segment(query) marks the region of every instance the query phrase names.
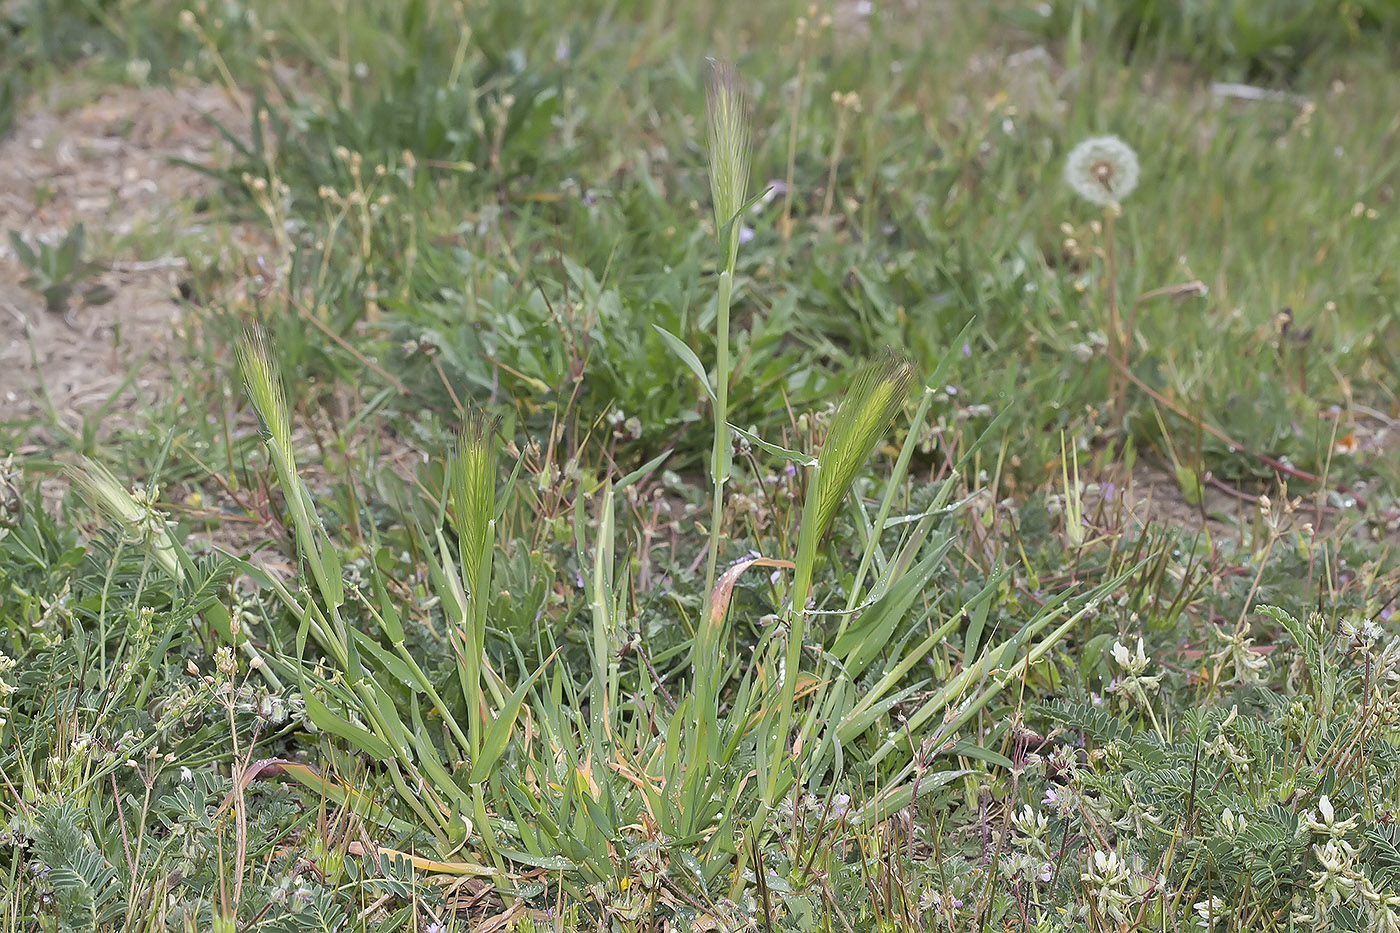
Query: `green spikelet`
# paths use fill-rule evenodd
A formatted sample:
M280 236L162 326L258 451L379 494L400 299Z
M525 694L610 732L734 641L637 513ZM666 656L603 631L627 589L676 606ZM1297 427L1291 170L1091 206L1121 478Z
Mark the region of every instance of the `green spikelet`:
M476 410L468 414L452 460L451 497L458 534L464 573L471 586L477 587L478 572L488 547L490 524L494 518L496 501L496 454L495 433L498 421Z
M91 504L108 518L121 525L125 539L140 543L168 575L177 580L182 578L182 571L176 555L176 546L170 535L165 519L155 507L153 494L139 493L133 496L107 468L85 457L80 465L68 467L67 473Z
M744 204L749 178L750 141L745 98L741 81L737 71L732 65L711 59L707 63L706 89L710 158L710 177L717 231L721 231L738 213ZM731 231L731 238L737 239L737 230Z
M237 348L237 355L245 386L260 420L265 438L275 443L282 456L290 458L292 453L288 408L279 370L269 350L262 330L249 329Z
M819 462L816 511L816 537L820 538L828 529L857 474L889 427L891 422L906 400L915 376L915 367L911 358L903 352L887 349L860 371L839 408L818 458Z

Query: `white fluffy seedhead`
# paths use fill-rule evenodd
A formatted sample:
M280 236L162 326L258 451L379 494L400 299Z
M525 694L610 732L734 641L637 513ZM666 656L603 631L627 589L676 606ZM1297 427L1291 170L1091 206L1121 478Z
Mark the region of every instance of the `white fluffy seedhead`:
M1119 203L1131 193L1138 183L1140 172L1139 164L1135 151L1114 134L1086 139L1077 145L1070 153L1065 166L1065 180L1069 187L1078 194L1093 203L1102 206Z

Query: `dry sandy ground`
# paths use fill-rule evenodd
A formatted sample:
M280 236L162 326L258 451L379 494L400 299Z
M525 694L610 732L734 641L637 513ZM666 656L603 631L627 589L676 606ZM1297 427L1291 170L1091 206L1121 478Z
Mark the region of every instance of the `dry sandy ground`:
M204 250L236 251L237 231L205 229L188 220L190 203L214 184L192 170L171 163L176 158L204 164L218 157L222 141L205 120L206 113L234 128L247 124L241 104L220 88L115 88L94 92L92 100L71 109L38 109L21 119L0 146L0 421L27 420L45 413L44 391L59 421L71 430L116 395L107 417L122 417L171 390L169 364L177 348L176 329L182 316L176 286L188 268L185 256L120 252L114 257L107 251L114 242L201 243ZM85 224L89 254L106 268L98 277L116 296L104 306L86 306L76 299L68 315L48 311L40 295L20 284L27 273L9 246L7 231L19 231L28 241L57 243L77 223ZM43 447L41 434L29 450Z

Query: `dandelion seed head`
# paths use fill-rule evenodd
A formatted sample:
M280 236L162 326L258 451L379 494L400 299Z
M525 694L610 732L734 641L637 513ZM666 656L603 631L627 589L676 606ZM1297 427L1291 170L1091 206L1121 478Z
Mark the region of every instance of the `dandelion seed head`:
M1065 164L1065 181L1073 191L1092 203L1103 206L1119 203L1133 191L1137 184L1140 173L1139 162L1133 149L1115 135L1088 138L1074 147Z

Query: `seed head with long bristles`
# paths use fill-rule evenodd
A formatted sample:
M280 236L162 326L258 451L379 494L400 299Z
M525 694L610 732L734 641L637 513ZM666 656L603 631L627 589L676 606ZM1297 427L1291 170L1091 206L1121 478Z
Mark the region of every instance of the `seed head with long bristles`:
M903 352L887 349L860 370L839 407L819 456L816 516L817 538L826 532L856 476L906 400L915 376L915 367L911 358Z
M176 547L164 517L155 506L156 490L131 492L102 464L84 457L82 463L67 469L68 475L96 509L121 526L124 539L142 545L169 576L177 580L183 576L176 554Z
M264 333L259 329L249 329L236 348L239 364L245 386L262 426L265 437L274 442L282 455L290 459L292 452L288 408L279 369L271 353Z
M495 433L498 421L477 410L468 414L452 459L451 493L463 563L470 581L475 581L477 569L481 564L488 536L488 526L495 516L496 471L495 466Z
M723 238L723 227L734 219L744 205L749 181L750 140L746 101L740 76L733 65L708 59L706 89L710 156L710 178L717 230ZM737 243L737 227L731 231L730 242Z

